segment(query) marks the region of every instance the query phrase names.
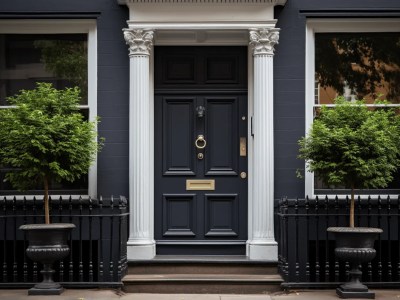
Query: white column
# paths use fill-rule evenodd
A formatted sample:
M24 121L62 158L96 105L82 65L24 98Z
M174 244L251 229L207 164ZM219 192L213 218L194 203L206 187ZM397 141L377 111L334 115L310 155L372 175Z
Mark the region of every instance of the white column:
M153 202L154 194L152 172L151 141L153 137L152 127L150 115L151 114L150 91L150 79L149 74L150 68L149 59L153 38L153 31L147 30L136 30L124 29L124 35L126 42L129 46L130 67L129 122L129 189L130 223L127 254L128 260L147 259L152 259L155 255L155 246L153 225L154 221L154 213Z
M253 82L254 107L253 122L253 130L254 136L253 147L253 151L252 209L250 217L252 231L249 236L248 247L248 255L250 259L255 259L277 261L278 257L278 253L277 244L274 237L274 156L273 105L273 65L274 45L278 43L279 35L279 29L274 28L270 29L250 29L250 43L253 47L253 58L254 63L253 68L254 75Z

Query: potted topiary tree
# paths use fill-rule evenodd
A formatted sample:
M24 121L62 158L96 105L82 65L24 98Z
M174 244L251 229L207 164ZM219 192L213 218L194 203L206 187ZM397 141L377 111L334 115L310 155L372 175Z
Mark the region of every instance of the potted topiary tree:
M12 168L6 175L6 179L18 190L24 191L39 183L43 187L44 199L45 224L29 224L19 227L26 232L29 243L27 254L32 260L43 263L43 282L37 284L29 290L29 294L41 295L46 294L60 294L63 290L60 284L53 282L52 277L53 273L52 264L68 255L69 249L67 241L71 230L76 226L72 224L58 223L50 224L49 185L51 181L59 182L63 180L72 182L88 172L89 168L95 157L100 145L96 140L96 121L90 122L85 120L79 110L80 92L78 88L67 88L63 90L57 90L49 83L37 83L37 87L32 90L23 90L13 97L8 98L11 107L0 111L0 164Z
M299 158L306 160L306 169L314 174L326 184L332 186L343 186L351 189L350 212L349 227L329 227L328 231L334 233L336 240L335 254L339 259L350 262L351 266L349 282L340 286L337 290L337 294L343 298L374 298L374 293L370 292L367 287L360 282L361 274L359 264L372 260L375 256L374 241L383 230L376 228L354 227L354 214L355 194L357 190L365 188L385 188L393 179L393 175L400 166L400 123L399 118L395 111L387 107L382 107L369 108L363 101L349 102L342 97L337 97L334 108L323 106L317 115L307 136L302 138L299 142L300 148ZM381 101L382 106L387 102Z

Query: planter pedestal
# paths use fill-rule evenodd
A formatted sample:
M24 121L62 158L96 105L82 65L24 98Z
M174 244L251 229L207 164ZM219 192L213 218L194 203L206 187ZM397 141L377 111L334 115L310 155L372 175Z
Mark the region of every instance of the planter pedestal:
M376 250L374 248L374 242L378 237L382 230L378 228L373 228L357 227L353 228L347 227L330 227L326 231L333 233L336 239L336 243L335 254L339 260L348 261L350 265L350 269L349 274L350 278L348 282L340 286L336 291L337 295L341 298L358 298L375 299L375 293L369 291L367 286L363 285L360 280L361 280L362 273L360 269L360 264L372 261L376 254Z
M30 295L59 295L63 292L63 288L60 284L53 281L53 275L55 272L52 267L54 262L61 260L66 257L69 253L68 238L71 231L76 226L73 224L56 223L54 224L34 224L22 225L20 229L26 231L29 245L26 251L27 256L34 261L42 263L44 267L41 273L43 276L43 281L37 284L27 292Z

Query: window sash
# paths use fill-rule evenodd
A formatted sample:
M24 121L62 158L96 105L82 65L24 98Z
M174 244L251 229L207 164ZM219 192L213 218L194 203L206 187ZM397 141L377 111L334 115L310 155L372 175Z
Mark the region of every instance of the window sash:
M23 19L13 20L0 20L0 34L87 34L88 50L87 48L88 62L88 105L79 105L80 109L88 109L89 113L89 120L94 121L97 117L97 31L96 20L92 19L67 20L63 19ZM88 196L95 198L97 197L97 157L89 170L88 177ZM0 109L8 108L11 106L0 106Z
M306 71L305 78L306 84L305 103L306 109L305 122L306 134L309 132L314 118L314 112L316 108L323 106L315 103L317 95L316 94L315 67L315 33L351 33L396 32L400 32L400 19L391 18L339 19L328 18L330 19L313 18L306 21L306 53L305 61ZM314 189L314 174L309 172L305 172L305 196L315 197L317 195ZM385 195L394 195L398 194L397 190L383 189L377 189L376 191L371 189L371 196L381 192ZM345 190L337 189L324 189L324 195L336 195L345 192ZM400 107L400 104L390 104L391 107ZM382 105L367 104L369 106L374 107L378 107ZM327 106L336 106L333 104L327 104Z

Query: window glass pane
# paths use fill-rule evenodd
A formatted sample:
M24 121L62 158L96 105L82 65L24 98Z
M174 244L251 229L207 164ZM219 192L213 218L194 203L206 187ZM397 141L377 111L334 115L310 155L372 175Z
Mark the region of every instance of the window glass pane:
M87 104L87 34L45 34L41 35L33 34L0 34L0 105L7 105L6 101L6 97L14 95L22 89L30 89L34 88L36 82L52 82L53 86L59 89L77 86L81 88L82 104Z
M315 33L315 97L314 101L315 105L326 104L333 104L333 99L340 95L344 95L349 101L357 99L365 99L368 104L372 104L378 97L389 100L392 104L400 104L400 33ZM325 186L315 175L314 184L315 194L347 194L351 190L343 186ZM383 194L399 193L400 189L400 169L386 189L357 191L358 194ZM318 116L319 107L314 107L313 116Z
M382 99L386 99L393 103L400 103L400 33L316 33L315 38L316 100L316 104L330 104L337 95L343 95L350 100L364 98L368 103L372 103L380 94Z

